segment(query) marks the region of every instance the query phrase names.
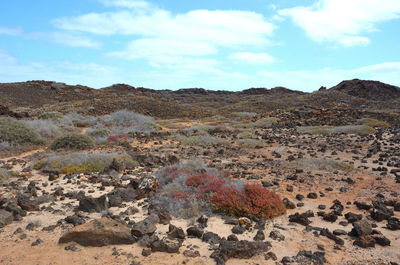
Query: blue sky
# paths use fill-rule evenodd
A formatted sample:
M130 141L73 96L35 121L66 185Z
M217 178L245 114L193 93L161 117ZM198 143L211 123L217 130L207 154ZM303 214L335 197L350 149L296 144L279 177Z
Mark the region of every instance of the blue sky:
M322 86L330 87L343 80L356 78L377 80L400 86L400 0L275 0L271 1L253 0L220 1L134 0L13 0L2 3L0 11L0 82L11 82L31 80L51 80L100 88L116 83L124 83L156 89L174 89L196 87L218 90L241 90L253 87L267 87L284 86L295 90L313 91Z

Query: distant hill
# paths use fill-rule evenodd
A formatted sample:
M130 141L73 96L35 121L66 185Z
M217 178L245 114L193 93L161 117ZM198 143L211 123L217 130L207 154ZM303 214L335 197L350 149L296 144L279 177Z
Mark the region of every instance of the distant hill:
M395 99L400 97L400 87L398 87L377 81L363 80L355 79L353 80L343 81L337 85L328 90L334 90L342 92L352 96L366 99L371 100L386 101Z

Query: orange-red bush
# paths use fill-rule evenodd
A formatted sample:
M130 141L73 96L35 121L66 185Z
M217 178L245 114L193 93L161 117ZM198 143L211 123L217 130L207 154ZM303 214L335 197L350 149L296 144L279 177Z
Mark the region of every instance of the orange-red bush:
M228 185L225 179L213 176L205 173L192 176L187 178L185 185L192 187L197 188L195 194L196 198L209 201L212 204L215 211L224 213L229 215L240 216L245 216L251 218L257 217L260 218L270 218L284 214L286 211L285 207L281 199L275 192L271 191L259 184L245 184L243 188L239 189L234 185ZM176 197L180 198L185 197L185 194L176 194Z

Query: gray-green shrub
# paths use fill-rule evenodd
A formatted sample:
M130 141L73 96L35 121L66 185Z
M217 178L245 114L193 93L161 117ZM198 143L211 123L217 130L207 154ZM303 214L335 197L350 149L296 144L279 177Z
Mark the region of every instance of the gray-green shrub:
M51 145L51 149L54 150L64 149L81 150L91 149L91 148L95 147L95 142L89 137L85 135L79 134L66 134L55 139Z
M7 142L11 144L22 145L34 145L43 144L44 141L34 129L23 122L19 121L15 119L6 117L7 118L0 118L0 141Z
M24 124L25 123L36 131L41 137L46 138L53 138L60 135L61 133L60 129L53 120L24 120Z

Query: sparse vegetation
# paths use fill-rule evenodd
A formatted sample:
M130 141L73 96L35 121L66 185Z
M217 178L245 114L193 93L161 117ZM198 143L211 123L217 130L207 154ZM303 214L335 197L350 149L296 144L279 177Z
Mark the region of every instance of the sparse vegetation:
M52 154L47 157L36 162L34 167L38 170L47 171L57 171L62 174L83 173L88 173L99 172L103 171L108 168L109 168L114 158L118 158L125 164L127 168L134 168L139 164L130 157L131 156L125 155L115 154L93 153L88 154L84 153L72 153L62 155L56 154Z
M267 117L256 121L253 123L252 124L254 127L259 128L268 128L272 126L272 125L277 123L277 119L274 117Z
M383 121L372 118L363 118L358 121L359 123L370 127L377 128L387 128L391 125L387 122Z
M343 134L353 134L366 135L375 133L375 129L372 127L365 125L347 125L345 126L308 126L298 127L297 130L299 133L306 134L318 134L322 135Z
M223 144L225 143L225 141L219 138L211 136L198 135L190 136L183 136L180 135L173 137L173 139L179 141L181 144L190 146L194 146L211 147Z
M102 119L105 124L112 132L112 134L127 134L131 132L152 132L158 130L158 126L153 118L127 110L122 110L113 113L109 115L105 115Z
M254 139L241 139L237 141L238 145L244 148L261 148L265 145L264 144L262 140Z
M68 134L59 137L55 139L51 145L51 149L54 150L64 149L79 150L84 150L93 148L95 145L94 141L89 137L85 135L79 134Z
M35 130L29 126L22 122L11 118L0 118L0 141L7 142L11 144L22 145L34 145L43 144L43 140Z
M4 141L0 140L0 151L7 150L9 150L11 146L7 141Z
M328 159L320 158L322 159L312 158L304 158L306 159L302 159L294 161L288 162L284 162L283 165L284 167L293 168L300 168L318 170L323 170L327 171L332 172L336 170L340 170L346 172L350 172L354 170L354 167L344 162Z
M29 126L35 130L41 137L46 138L52 138L56 137L61 134L60 128L57 126L53 120L25 120L24 122Z
M63 114L58 112L44 112L46 113L42 113L39 117L39 119L44 120L58 120L62 118L63 116Z
M241 182L234 182L218 173L212 174L205 168L193 167L191 166L187 167L181 163L181 164L161 169L156 175L160 181L162 189L152 200L152 205L161 209L167 210L173 215L177 217L189 218L213 211L236 216L245 216L251 218L271 218L285 213L286 210L279 196L258 184L245 184Z
M0 184L4 183L7 180L11 177L12 177L12 172L9 171L5 169L1 168L0 169Z

